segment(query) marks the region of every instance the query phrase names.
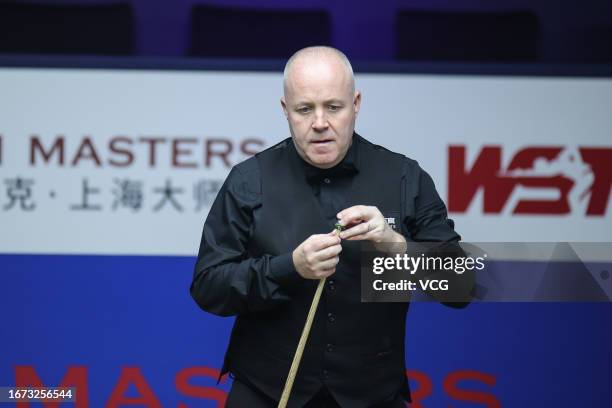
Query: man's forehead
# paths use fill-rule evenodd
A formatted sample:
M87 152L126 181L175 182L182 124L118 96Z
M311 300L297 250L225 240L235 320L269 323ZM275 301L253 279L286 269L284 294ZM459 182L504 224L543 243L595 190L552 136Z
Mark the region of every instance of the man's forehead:
M312 60L310 61L299 61L293 66L287 79L287 90L297 98L301 97L305 98L322 97L333 99L345 98L350 95L349 86L349 78L345 67L337 61Z
M322 77L331 76L336 76L347 77L347 69L340 59L334 56L320 56L316 57L310 56L302 56L304 57L297 58L291 65L289 72L289 78L306 78L314 76Z

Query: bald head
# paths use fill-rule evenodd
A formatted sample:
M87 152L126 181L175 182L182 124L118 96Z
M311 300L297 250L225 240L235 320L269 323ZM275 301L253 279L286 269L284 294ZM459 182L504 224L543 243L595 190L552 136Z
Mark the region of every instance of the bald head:
M347 89L352 95L355 90L355 83L353 69L346 55L337 49L325 46L314 46L301 49L292 55L285 65L283 85L285 97L288 91L294 84L294 77L306 75L311 71L331 70L331 74L336 76L338 81L342 81L346 82Z

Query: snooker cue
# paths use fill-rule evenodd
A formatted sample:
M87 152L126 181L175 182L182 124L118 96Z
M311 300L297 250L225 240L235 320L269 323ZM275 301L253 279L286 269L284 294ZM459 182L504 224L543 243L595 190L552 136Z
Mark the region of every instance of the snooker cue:
M286 408L294 381L296 376L306 343L322 293L325 284L326 278L322 278L319 282L311 304L303 330L299 340L296 352L294 356L284 388L277 408ZM336 223L334 231L337 235L345 228L341 225Z

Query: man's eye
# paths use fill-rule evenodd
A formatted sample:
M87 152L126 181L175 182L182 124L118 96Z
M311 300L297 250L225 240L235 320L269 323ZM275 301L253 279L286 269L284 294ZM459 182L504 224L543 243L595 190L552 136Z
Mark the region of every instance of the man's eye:
M341 107L336 105L329 105L328 108L331 112L336 112L336 111L340 110Z
M297 109L297 112L303 114L309 113L311 109L308 107L301 107Z

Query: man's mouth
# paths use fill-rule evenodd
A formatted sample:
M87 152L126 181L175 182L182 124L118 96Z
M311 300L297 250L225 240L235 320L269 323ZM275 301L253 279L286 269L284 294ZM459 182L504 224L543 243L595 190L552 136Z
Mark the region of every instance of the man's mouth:
M323 145L329 143L330 143L334 140L332 139L324 139L320 140L315 140L311 142L311 143L319 145Z

